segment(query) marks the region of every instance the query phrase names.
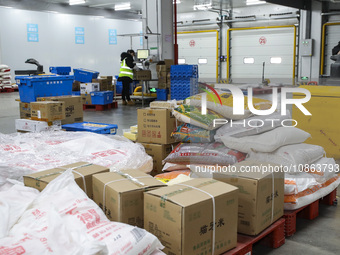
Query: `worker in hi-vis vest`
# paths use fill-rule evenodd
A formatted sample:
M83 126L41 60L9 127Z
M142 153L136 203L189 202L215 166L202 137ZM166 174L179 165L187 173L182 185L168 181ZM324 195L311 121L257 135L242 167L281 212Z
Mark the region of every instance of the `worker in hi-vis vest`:
M123 52L121 55L121 66L118 81L121 81L123 85L122 94L122 104L125 105L134 105L134 103L130 98L130 84L132 83L133 79L133 69L135 65L133 57L135 56L135 54L134 50L128 50L127 52Z

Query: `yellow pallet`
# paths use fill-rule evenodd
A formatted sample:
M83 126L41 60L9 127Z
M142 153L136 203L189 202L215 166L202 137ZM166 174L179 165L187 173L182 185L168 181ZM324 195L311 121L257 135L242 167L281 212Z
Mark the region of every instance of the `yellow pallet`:
M340 160L340 134L339 130L340 124L340 86L299 86L302 88L309 90L311 93L311 98L309 102L303 104L308 111L313 115L309 116L305 116L294 104L292 112L292 116L298 123L297 127L311 134L311 138L306 141L306 143L318 145L322 146L325 150L328 157L332 157ZM306 96L295 92L292 98L303 98Z

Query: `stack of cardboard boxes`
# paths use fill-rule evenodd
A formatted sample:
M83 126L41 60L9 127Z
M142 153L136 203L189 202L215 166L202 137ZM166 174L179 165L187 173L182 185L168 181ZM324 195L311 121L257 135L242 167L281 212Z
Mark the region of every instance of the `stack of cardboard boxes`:
M158 79L158 88L161 89L169 89L171 85L170 82L170 68L174 63L175 62L171 59L166 59L163 61L159 61L156 66L156 70Z
M30 119L16 119L15 124L16 130L20 132L36 132L47 131L52 124L55 127L61 128L61 121L65 119L66 116L65 111L65 104L63 101L59 102L53 101L43 101L39 102L31 102L28 107L30 108ZM27 114L28 116L28 111Z
M73 86L73 91L80 91L81 97L82 95L83 104L92 104L91 96L91 92L97 92L102 91L100 92L107 91L111 91L114 93L113 96L114 100L116 96L115 89L115 84L113 84L113 76L101 76L96 79L92 79L92 82L86 83L81 83L78 81L74 81Z
M146 153L150 155L153 159L153 170L151 174L154 176L162 171L163 166L162 161L172 150L175 144L175 141L171 134L176 127L176 119L172 114L171 109L157 109L145 108L143 109L138 109L137 113L138 123L138 142L142 144L145 147Z

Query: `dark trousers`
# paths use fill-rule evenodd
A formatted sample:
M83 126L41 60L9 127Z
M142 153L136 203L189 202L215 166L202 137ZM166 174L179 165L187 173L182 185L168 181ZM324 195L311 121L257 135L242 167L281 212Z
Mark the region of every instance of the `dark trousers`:
M130 84L132 83L132 79L128 77L121 77L120 76L119 81L122 81L123 86L122 93L122 100L125 101L125 100L129 101L131 100L130 97Z

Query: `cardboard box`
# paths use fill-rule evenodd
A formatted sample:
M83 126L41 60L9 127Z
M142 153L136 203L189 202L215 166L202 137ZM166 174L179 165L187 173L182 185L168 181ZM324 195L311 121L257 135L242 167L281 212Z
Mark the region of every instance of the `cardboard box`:
M137 70L139 71L134 70L134 79L137 80L151 80L151 70Z
M91 95L89 94L83 94L82 97L82 104L92 104L92 102Z
M172 65L174 65L174 61L171 59L166 59L163 61L159 61L156 66L156 70L157 74L159 72L170 72L171 66Z
M47 122L43 121L38 121L26 119L16 119L15 122L15 127L17 131L24 132L38 132L47 131L49 127Z
M243 234L252 235L256 235L265 229L282 216L284 211L284 173L271 173L268 172L264 174L255 172L247 173L241 173L240 170L246 167L255 167L262 168L270 165L280 168L278 165L262 162L244 161L233 165L237 170L238 172L230 174L226 173L214 173L213 178L235 186L239 188L239 201L238 224L238 232Z
M171 77L169 72L167 75L167 88L170 88L171 86Z
M113 76L100 76L100 78L106 79L108 83L108 86L112 85L113 80Z
M76 182L81 189L85 191L88 196L93 199L92 179L92 175L100 173L109 172L109 168L101 166L86 162L77 162L77 163L61 166L60 167L34 173L23 177L25 186L32 187L37 189L41 192L47 185L47 184L56 178L64 171L70 168L74 170L73 174Z
M80 89L81 83L79 81L75 81L73 82L72 91L80 91Z
M152 177L160 173L162 173L163 163L162 165L162 160L163 160L170 154L173 149L177 144L168 144L166 145L160 144L142 143L145 149L146 153L152 157L153 159L153 170L151 173Z
M37 101L55 101L64 102L65 106L65 119L63 119L61 123L64 125L65 124L70 124L79 122L83 122L83 104L82 100L83 100L81 96L58 96L56 97L43 97L37 98Z
M80 90L81 94L88 94L92 92L99 91L100 91L99 84L100 83L81 83Z
M20 117L22 119L29 119L31 116L31 110L30 103L25 103L21 102L19 103Z
M166 186L165 184L142 172L137 170L128 170L123 172L112 172L93 175L93 184L94 200L103 210L108 218L111 220L125 223L143 228L144 200L144 192L157 188ZM105 204L103 204L104 190L105 185Z
M37 102L31 102L31 119L34 120L45 121L49 122L57 120L61 120L65 119L66 115L65 114L65 104L64 102L48 101L41 101Z
M95 84L99 84L99 91L108 91L109 84L107 79L105 78L100 78L96 79L92 79L92 83Z
M175 185L147 192L144 196L144 228L151 233L158 237L161 242L166 248L162 251L167 254L185 255L190 254L212 254L212 245L216 245L214 254L221 254L235 247L237 243L237 221L238 199L238 188L212 179L199 178ZM213 220L213 203L215 206L215 223ZM215 229L215 243L213 240L213 235Z
M175 138L171 137L171 133L175 130L176 126L176 118L172 115L171 110L165 109L155 109L145 108L137 110L138 122L138 142L143 143L171 144L175 142Z

